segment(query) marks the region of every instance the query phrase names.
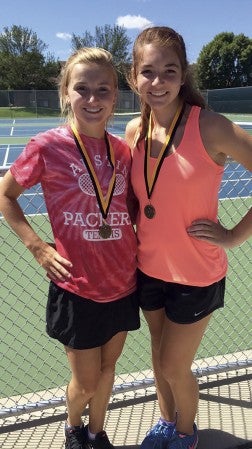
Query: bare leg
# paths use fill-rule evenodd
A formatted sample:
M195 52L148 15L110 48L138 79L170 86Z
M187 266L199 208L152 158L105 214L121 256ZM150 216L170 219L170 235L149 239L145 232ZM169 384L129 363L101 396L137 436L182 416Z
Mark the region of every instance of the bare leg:
M89 403L89 428L92 433L97 433L103 430L106 413L113 386L115 373L115 365L122 351L127 334L127 332L119 332L107 343L101 347L101 373L98 386L94 395Z
M165 321L165 313L163 308L158 310L149 312L145 311L143 313L148 324L151 336L152 360L153 369L157 393L158 400L161 416L163 418L168 421L174 421L176 417L176 413L174 400L172 392L169 384L163 376L160 365L160 347L163 330L163 326Z
M101 349L97 348L85 350L78 350L67 347L65 348L72 373L72 377L68 386L66 394L68 414L68 424L74 426L79 426L81 423L81 416L89 401L96 391L100 376L101 354Z
M193 425L198 405L199 395L198 384L191 370L191 366L195 355L203 336L205 330L210 319L211 315L195 323L189 324L179 324L172 322L166 318L164 323L160 349L160 366L164 377L170 385L175 402L178 414L176 427L178 431L189 434L193 434Z

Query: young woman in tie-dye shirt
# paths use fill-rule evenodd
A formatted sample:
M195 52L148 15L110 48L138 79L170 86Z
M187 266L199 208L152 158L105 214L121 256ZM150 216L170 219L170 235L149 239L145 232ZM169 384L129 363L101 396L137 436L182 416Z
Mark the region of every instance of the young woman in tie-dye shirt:
M62 113L67 116L67 124L37 135L31 139L20 156L13 164L1 182L0 208L7 221L46 272L50 280L47 308L47 331L50 336L57 339L64 345L72 373L66 394L68 417L65 425L66 449L88 449L91 445L95 449L113 449L112 445L103 429L105 416L114 380L115 364L121 353L128 331L138 329L140 325L136 291L136 238L127 204L131 201L131 191L129 183L131 157L129 148L123 140L106 132L106 125L114 109L117 97L117 75L109 52L96 48L83 48L72 55L66 63L62 73L59 90ZM29 224L17 202L18 197L26 189L37 183L41 184L55 242L49 244L42 240ZM84 427L80 416L89 404L89 423Z

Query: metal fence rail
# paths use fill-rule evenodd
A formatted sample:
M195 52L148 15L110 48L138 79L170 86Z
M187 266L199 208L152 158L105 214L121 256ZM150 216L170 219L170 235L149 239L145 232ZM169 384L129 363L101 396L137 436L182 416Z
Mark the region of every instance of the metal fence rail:
M48 283L43 270L38 266L30 254L9 228L4 219L0 217L0 271L1 287L0 291L1 309L0 331L1 337L0 370L0 419L4 425L12 417L13 426L25 413L64 404L64 386L68 383L69 371L61 346L46 336L44 320ZM252 366L251 347L251 270L252 266L251 251L251 240L228 252L230 266L227 278L226 304L224 309L215 313L197 354L193 369L197 377L207 376L213 373L235 370ZM116 381L113 394L145 388L153 385L148 332L145 322L142 320L141 330L129 334L123 354L118 362ZM240 165L229 161L225 168L225 174L220 193L220 206L219 215L222 222L228 227L232 227L244 215L251 203L252 184L251 177ZM40 185L23 195L20 201L31 224L46 241L51 240L51 230L41 197Z
M32 112L35 116L40 117L47 115L59 115L60 107L58 94L57 90L34 90L0 90L0 108L8 108L8 117L13 118L22 117L24 110ZM240 87L221 89L216 89L201 91L206 101L210 108L218 112L231 113L241 113L252 114L252 86L245 87ZM138 97L132 90L120 90L116 107L118 112L122 112L139 111L140 106Z

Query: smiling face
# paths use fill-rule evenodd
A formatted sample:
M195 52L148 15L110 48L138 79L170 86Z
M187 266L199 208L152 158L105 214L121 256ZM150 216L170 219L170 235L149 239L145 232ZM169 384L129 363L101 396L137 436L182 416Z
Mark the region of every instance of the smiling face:
M152 44L145 44L142 49L141 59L138 64L136 76L136 87L142 99L151 107L153 111L168 108L173 103L178 103L178 96L181 86L183 83L183 75L181 65L178 57L175 51L171 48L159 47Z
M95 63L78 63L74 65L72 69L69 83L67 89L67 99L71 106L75 125L78 130L88 135L92 135L98 137L104 135L104 129L109 118L113 112L116 100L117 90L115 81L112 69L108 66Z

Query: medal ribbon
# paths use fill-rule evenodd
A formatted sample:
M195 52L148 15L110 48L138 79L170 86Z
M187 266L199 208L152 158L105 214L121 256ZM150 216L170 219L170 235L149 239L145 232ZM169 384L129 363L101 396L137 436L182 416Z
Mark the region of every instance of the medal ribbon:
M103 219L106 220L111 201L113 196L113 192L115 187L116 176L115 171L115 158L113 148L111 143L106 132L105 133L105 139L107 150L107 155L113 171L109 184L107 192L105 197L104 197L99 181L92 164L86 149L77 129L72 122L71 127L74 137L76 145L79 150L84 161L91 179L96 195L96 196Z
M171 124L160 152L159 154L152 174L150 172L150 157L152 138L152 116L150 115L147 140L147 144L145 152L144 167L144 172L145 182L148 199L150 199L156 182L164 159L166 154L166 150L169 150L173 140L176 131L182 118L184 111L184 107L183 103L179 105Z

